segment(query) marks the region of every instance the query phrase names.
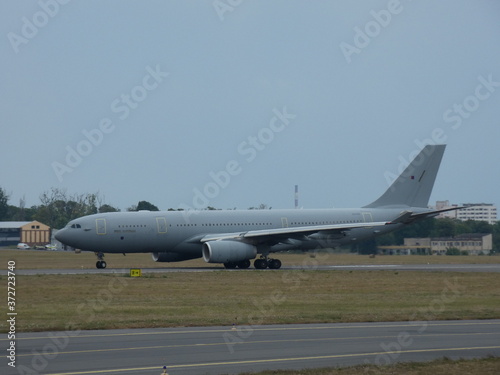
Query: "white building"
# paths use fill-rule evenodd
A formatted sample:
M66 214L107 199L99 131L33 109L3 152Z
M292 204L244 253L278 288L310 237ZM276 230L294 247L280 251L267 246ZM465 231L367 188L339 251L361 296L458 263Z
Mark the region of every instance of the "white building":
M490 224L495 224L497 221L497 208L493 204L479 203L481 204L464 203L465 208L457 211L457 218L462 221L471 220L482 221L486 221Z
M438 218L445 218L443 217L453 218L464 221L470 220L481 221L485 221L490 224L494 224L498 221L497 216L497 208L493 204L485 203L465 203L460 206L464 206L465 208L458 210L445 212L438 215ZM460 205L454 204L450 205L449 201L436 201L436 209L443 209L457 207Z

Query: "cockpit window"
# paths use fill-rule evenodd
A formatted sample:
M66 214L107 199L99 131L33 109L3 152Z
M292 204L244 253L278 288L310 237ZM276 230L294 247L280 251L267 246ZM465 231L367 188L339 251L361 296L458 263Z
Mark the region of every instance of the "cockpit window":
M71 228L81 228L81 225L79 224L73 224L72 223Z

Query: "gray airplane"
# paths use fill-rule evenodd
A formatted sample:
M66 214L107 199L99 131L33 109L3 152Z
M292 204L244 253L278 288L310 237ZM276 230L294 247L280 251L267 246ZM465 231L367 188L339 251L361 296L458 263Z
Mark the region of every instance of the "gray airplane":
M244 210L204 211L146 211L105 213L86 216L70 221L66 227L57 232L56 239L66 245L86 251L94 251L98 258L96 268L106 268L104 253L151 253L155 262L176 262L202 257L207 263L222 263L227 268L248 268L251 264L250 260L257 258L253 266L258 269L279 269L282 265L280 260L268 256L273 253L297 249L306 251L322 248L333 248L387 233L419 220L434 216L449 209L436 211L426 208L446 145L427 145L422 150L384 193L377 200L361 208L329 209Z

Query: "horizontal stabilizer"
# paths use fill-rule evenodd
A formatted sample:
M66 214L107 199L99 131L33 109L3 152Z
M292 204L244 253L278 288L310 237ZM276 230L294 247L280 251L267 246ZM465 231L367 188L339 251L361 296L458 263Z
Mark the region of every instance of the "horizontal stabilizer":
M463 206L459 207L456 207L439 210L435 210L421 213L413 213L410 211L403 211L395 220L391 221L391 224L396 224L400 223L407 224L413 223L414 221L427 218L436 216L441 213L454 210L458 210L464 208Z

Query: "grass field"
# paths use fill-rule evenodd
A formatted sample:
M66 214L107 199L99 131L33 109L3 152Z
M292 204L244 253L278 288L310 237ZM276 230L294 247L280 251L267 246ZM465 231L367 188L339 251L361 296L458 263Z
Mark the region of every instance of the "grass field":
M377 321L398 321L412 319L475 319L500 318L500 273L462 273L375 271L329 271L251 270L244 272L228 272L221 267L213 272L147 274L147 267L215 267L200 260L177 263L153 263L149 254L107 255L109 267L123 269L124 274L16 276L16 308L19 315L17 327L19 331L65 330L69 322L74 328L93 329L248 324ZM340 264L457 263L498 263L500 257L486 256L381 256L374 258L349 254L319 254L314 258L305 254L280 254L283 263L293 265ZM0 250L1 262L6 267L8 260L15 260L17 269L56 268L94 268L95 258L92 253L75 254L67 252ZM127 268L145 268L143 278L131 278L127 276ZM1 321L0 330L5 331L6 323ZM0 280L5 286L8 279L4 276ZM2 304L0 311L8 308Z
M500 372L500 358L483 358L485 359L462 360L453 361L448 359L442 359L429 362L417 363L413 362L409 363L401 363L385 366L364 365L341 368L336 368L318 369L295 371L267 371L258 373L257 375L357 375L361 374L372 375L398 375L402 374L409 375L426 375L430 374L437 375L468 375L472 374L491 375L498 375ZM246 373L241 375L247 375Z
M222 270L210 272L181 272L146 275L140 278L112 274L16 276L17 331L35 331L75 329L99 329L247 324L253 325L332 322L428 320L500 318L500 273L462 273L375 271L269 271L229 272ZM7 323L1 322L0 330L5 332ZM2 276L0 282L6 286L7 276ZM0 313L6 313L7 306L2 305Z
M500 263L500 256L421 256L417 255L409 256L377 256L373 259L366 255L347 254L334 252L330 253L320 253L315 258L310 253L300 254L281 253L276 255L285 265L299 265L313 262L323 265L387 264L467 264ZM96 256L90 252L83 252L79 254L72 252L24 250L0 250L0 258L4 264L8 260L15 260L18 269L53 269L57 268L68 269L95 269ZM150 254L128 254L124 256L120 254L106 254L105 259L108 264L108 268L162 268L217 267L224 268L219 264L208 264L201 259L187 261L175 263L157 263L153 261Z

